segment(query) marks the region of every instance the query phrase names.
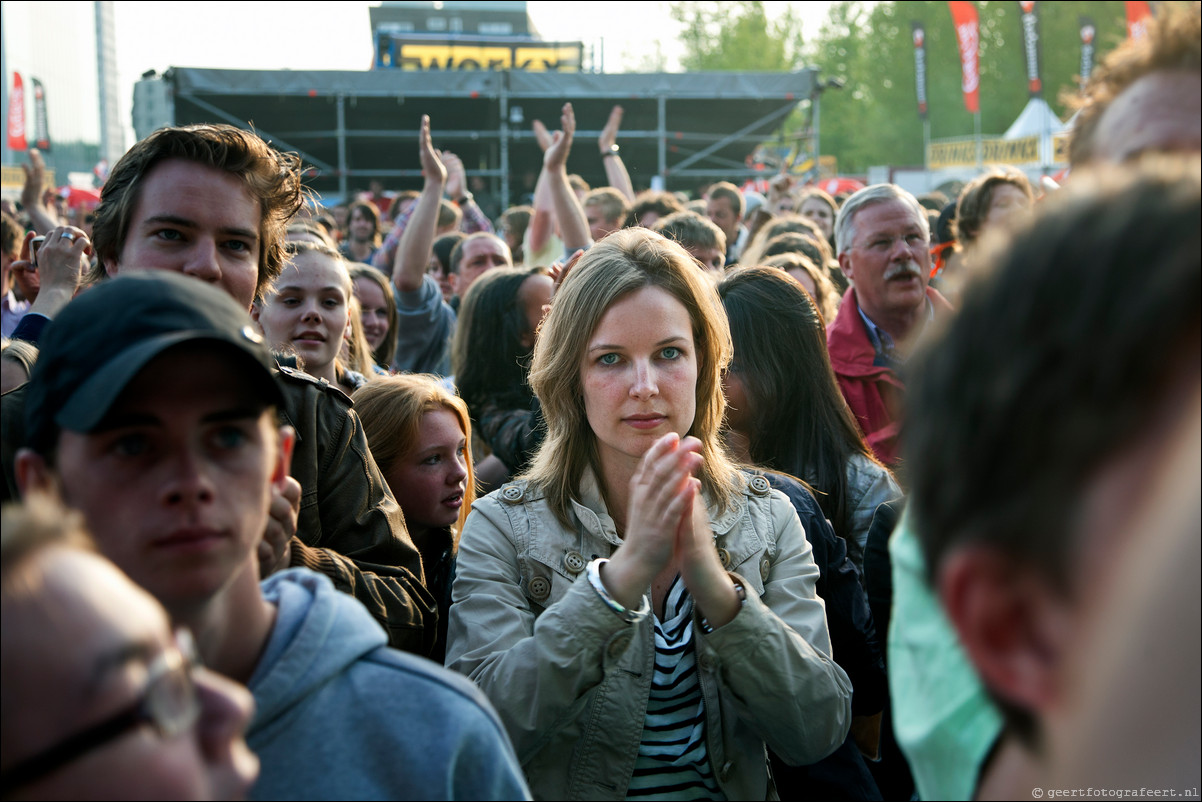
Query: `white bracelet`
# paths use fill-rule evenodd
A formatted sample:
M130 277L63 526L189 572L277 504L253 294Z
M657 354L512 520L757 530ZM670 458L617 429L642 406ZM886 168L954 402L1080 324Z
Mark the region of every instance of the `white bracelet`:
M640 609L633 611L628 609L612 598L602 581L600 575L600 567L609 561L608 559L598 558L591 561L587 567L587 575L590 583L602 600L624 623L633 624L645 618L650 612L650 605L645 593L642 598Z

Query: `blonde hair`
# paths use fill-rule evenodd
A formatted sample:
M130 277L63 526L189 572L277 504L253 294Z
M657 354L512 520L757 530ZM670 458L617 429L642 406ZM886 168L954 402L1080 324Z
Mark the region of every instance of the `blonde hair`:
M353 393L354 408L361 419L372 455L384 473L407 455L417 441L425 413L442 409L450 410L457 418L469 445L472 437L471 423L467 406L462 399L445 389L437 377L427 374L398 374L376 378ZM465 451L467 477L463 500L458 519L453 528L453 549L457 550L459 535L476 496L476 483L470 448Z
M372 356L372 350L366 338L361 320L362 306L358 298L352 293L348 300L348 313L350 329L350 337L346 340L347 350L347 358L343 367L362 374L369 379L374 373L374 362Z
M818 268L807 255L797 252L790 252L772 256L762 260L760 264L780 269L787 274L791 270L799 270L805 272L815 284L815 294L813 298L824 323L832 323L837 312L841 298L838 291L826 270Z
M542 325L534 353L529 380L542 405L547 428L546 437L525 477L541 489L559 521L570 528L570 500L577 495L586 468L601 478L595 435L588 424L584 403L581 367L587 344L602 316L616 302L641 288L658 287L671 295L688 310L698 359L695 418L688 434L701 440L703 461L699 474L704 490L725 510L732 503L739 487L735 469L724 451L718 432L726 409L720 378L733 353L728 323L715 288L681 246L647 229L633 228L616 231L587 251L562 284Z

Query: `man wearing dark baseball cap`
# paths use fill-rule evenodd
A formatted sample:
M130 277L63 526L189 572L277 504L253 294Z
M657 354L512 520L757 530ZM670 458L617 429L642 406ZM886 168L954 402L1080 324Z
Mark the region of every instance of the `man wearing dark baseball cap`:
M176 626L189 627L207 666L250 687L258 708L246 740L261 760L261 774L253 798L521 798L529 795L506 734L487 701L469 682L431 662L390 649L385 631L359 602L336 590L329 578L303 567L279 572L260 584L257 552L275 490L287 479L293 432L276 419L282 396L273 374L273 359L244 311L222 290L167 271L151 271L107 280L69 303L43 335L41 355L29 382L26 417L30 446L18 452L16 464L20 492L54 491L82 514L101 552L164 605Z

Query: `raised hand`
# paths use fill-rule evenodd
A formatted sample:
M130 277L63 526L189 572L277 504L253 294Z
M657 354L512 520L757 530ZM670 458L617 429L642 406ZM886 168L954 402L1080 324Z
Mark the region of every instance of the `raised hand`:
M612 109L606 124L602 130L598 140L599 151L603 154L610 152L613 145L615 145L617 136L623 116L624 112L623 108L616 104Z
M465 167L460 157L450 151L443 151L441 155L442 161L446 168L447 176L445 191L448 197L457 200L463 197L467 186Z
M562 110L561 119L561 130L557 131L552 135L550 145L546 148L544 156L544 166L549 170L565 170L576 128L576 123L573 109L571 103L565 103Z
M532 121L532 131L541 150L545 152L551 144L552 139L551 135L545 125L541 120L536 119Z
M435 181L440 184L445 184L447 180L447 169L440 157L440 153L433 148L430 130L430 117L423 114L419 134L419 153L423 177L428 181Z
M302 490L300 483L289 475L284 479L282 487L273 486L268 521L263 538L258 545L258 555L260 570L260 578L266 578L272 574L289 567L291 541L297 530Z

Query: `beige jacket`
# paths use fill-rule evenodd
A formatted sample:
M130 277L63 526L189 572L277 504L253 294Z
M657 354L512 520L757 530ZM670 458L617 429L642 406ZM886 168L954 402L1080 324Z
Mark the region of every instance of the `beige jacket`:
M448 634L447 665L473 679L489 697L506 726L536 799L624 799L637 756L653 674L654 632L651 618L627 625L606 606L587 579L585 568L593 557L608 557L621 543L591 478L582 489L583 503L572 503L578 526L570 532L557 521L540 493L523 482L512 483L476 502L461 539ZM807 764L825 757L845 739L850 721L851 684L832 659L823 603L814 593L818 570L794 509L784 497L756 476L726 514L711 510L711 524L723 563L739 577L748 597L734 620L707 635L695 627L695 643L707 718L707 747L715 775L728 799L765 799L769 791L764 742L790 763Z

